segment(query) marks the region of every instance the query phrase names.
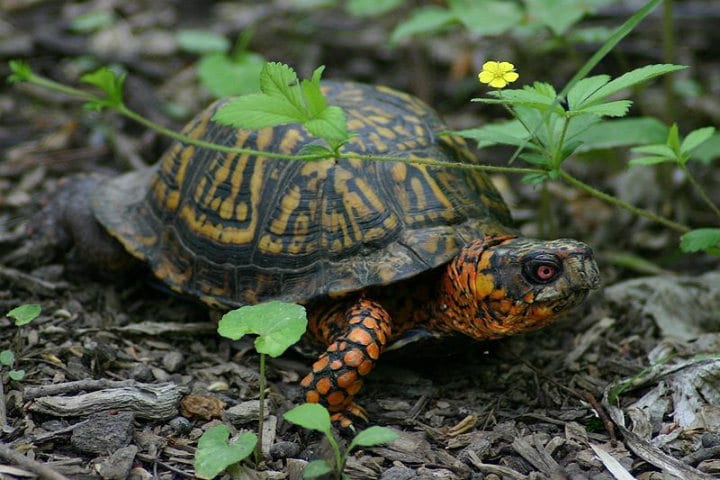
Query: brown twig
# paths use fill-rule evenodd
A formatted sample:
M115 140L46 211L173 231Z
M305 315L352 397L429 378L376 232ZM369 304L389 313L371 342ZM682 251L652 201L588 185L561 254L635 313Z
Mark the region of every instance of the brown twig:
M29 458L17 451L2 444L0 444L0 456L3 460L19 466L30 471L35 474L41 479L50 480L69 480L67 477L57 472L45 464Z

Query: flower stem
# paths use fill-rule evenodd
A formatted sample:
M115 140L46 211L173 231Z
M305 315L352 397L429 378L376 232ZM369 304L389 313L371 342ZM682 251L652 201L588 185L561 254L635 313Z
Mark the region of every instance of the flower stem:
M607 194L583 182L561 169L559 171L560 177L566 182L573 186L590 194L595 197L600 199L610 204L627 210L634 214L648 219L654 222L661 224L678 232L683 233L690 231L690 228L682 224L673 221L644 209L636 207L615 197Z
M263 430L264 428L264 411L265 389L265 359L266 355L260 352L259 381L259 404L258 417L259 415L257 438L257 442L254 450L255 464L258 465L262 459Z
M720 217L720 210L708 195L704 189L695 178L683 163L677 163L681 169L685 174L691 184L702 199L714 213Z

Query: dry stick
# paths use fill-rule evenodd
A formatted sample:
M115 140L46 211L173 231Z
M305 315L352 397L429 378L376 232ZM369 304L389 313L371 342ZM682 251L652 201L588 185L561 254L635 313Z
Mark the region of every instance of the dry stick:
M12 463L30 471L35 474L41 479L48 480L70 480L69 478L57 472L45 464L29 458L26 456L0 443L0 458L8 462Z

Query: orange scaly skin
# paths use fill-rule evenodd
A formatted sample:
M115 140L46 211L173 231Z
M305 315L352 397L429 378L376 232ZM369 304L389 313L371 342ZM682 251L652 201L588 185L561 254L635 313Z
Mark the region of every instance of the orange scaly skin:
M311 305L308 330L313 340L328 346L301 383L306 390L306 401L325 404L332 413L335 424L346 428L352 426L352 418L367 420L364 410L353 402L355 396L389 342L397 340L410 329L423 329L436 333L447 334L458 332L479 340L495 339L537 329L547 325L563 312L583 301L589 289L598 285L598 273L589 247L569 239L546 242L506 236L499 236L474 241L467 244L449 264L405 281L394 284L392 288L374 287L366 289L358 299ZM533 275L524 270L550 264L557 267L557 274L549 280L528 279Z

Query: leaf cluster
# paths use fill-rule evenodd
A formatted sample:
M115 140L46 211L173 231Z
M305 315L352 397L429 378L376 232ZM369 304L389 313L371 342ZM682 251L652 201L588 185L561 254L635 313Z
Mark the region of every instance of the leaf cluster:
M397 439L398 435L389 428L374 426L359 432L351 441L351 442L343 453L333 434L331 420L328 410L320 404L307 403L298 406L286 412L283 416L287 421L307 429L318 431L324 434L332 448L335 455L334 465L325 459L311 461L305 468L303 472L303 478L315 478L328 474L332 474L339 479L344 479L348 478L343 472L349 453L358 447L379 445L389 443Z
M339 106L329 106L320 86L320 79L324 67L317 68L313 73L312 78L300 81L292 68L282 63L273 62L265 64L260 74L260 93L244 95L229 101L212 118L219 123L245 129L258 129L286 124L297 123L301 124L314 136L325 140L334 152L351 137L347 129L345 113Z
M9 318L13 319L16 327L21 327L28 324L37 318L41 312L41 306L38 304L23 304L9 311L6 315ZM25 376L25 371L20 369L13 369L16 359L14 352L9 349L0 350L0 367L6 367L9 369L8 374L9 378L15 381L21 381Z

